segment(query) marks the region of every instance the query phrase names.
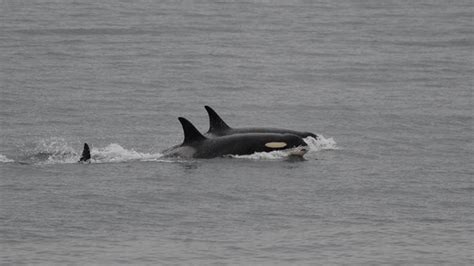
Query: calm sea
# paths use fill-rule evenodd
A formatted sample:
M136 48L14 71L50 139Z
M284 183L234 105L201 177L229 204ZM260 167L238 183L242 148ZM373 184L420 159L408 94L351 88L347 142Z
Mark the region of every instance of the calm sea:
M474 6L472 1L95 1L32 1L2 0L0 8L0 263L5 264L301 264L473 264L474 229L473 138ZM161 150L181 142L183 135L177 116L185 116L205 133L209 124L203 105L211 105L232 126L268 126L310 131L324 136L313 142L305 161L290 161L278 156L260 154L246 157L204 160L172 160L161 158ZM86 165L76 164L84 142L91 144L94 162Z

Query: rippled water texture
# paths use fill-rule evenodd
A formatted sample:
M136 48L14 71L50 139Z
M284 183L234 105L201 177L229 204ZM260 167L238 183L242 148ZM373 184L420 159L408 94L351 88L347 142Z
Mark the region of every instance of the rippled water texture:
M7 264L255 264L473 264L473 133L472 86L474 30L472 1L203 1L196 3L178 1L5 1L0 2L0 177L0 262ZM288 160L279 154L200 160L169 160L161 157L161 151L182 141L183 135L177 117L185 116L204 133L209 126L203 105L211 105L231 127L268 126L313 132L324 137L310 142L311 150L304 161ZM84 141L92 145L92 164L76 164Z

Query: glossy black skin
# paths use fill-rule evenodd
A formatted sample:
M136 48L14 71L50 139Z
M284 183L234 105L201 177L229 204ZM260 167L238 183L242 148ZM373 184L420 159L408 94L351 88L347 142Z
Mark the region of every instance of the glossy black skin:
M268 152L299 147L303 149L308 146L301 137L291 134L280 134L258 133L238 134L212 138L208 138L202 135L194 126L194 125L185 118L179 117L179 120L182 125L184 134L184 140L182 144L175 146L163 151L165 156L176 156L186 158L211 158L220 157L228 155L249 155L258 152ZM284 142L286 146L278 148L270 148L265 145L273 142Z
M194 148L196 152L191 156L194 158L210 158L221 157L227 155L249 155L258 152L269 152L273 151L299 147L308 147L301 137L290 134L280 134L258 133L249 133L247 134L239 134L205 139L205 140L189 144L188 145ZM271 142L285 142L287 146L280 148L270 148L264 145Z
M318 139L317 135L313 133L309 132L305 132L286 129L259 127L233 128L227 125L217 113L209 106L205 106L206 111L208 112L209 118L210 127L208 131L205 135L209 137L225 136L230 135L236 134L257 133L285 134L291 134L296 135L302 138L311 137Z
M236 134L257 133L283 134L292 134L298 136L302 138L311 137L317 139L317 135L314 134L310 132L304 132L285 129L273 128L256 128L251 127L247 128L231 128L223 130L214 130L211 132L207 131L206 136L214 137L219 136L224 136Z

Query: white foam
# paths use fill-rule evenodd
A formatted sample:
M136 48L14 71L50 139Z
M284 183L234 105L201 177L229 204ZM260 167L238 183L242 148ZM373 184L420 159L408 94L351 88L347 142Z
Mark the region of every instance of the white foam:
M336 143L333 138L326 138L322 135L318 133L318 139L316 139L312 137L308 137L303 139L308 145L310 148L310 152L315 152L323 150L337 150L338 148Z
M73 148L62 138L46 138L24 146L24 157L23 161L28 163L40 165L45 164L60 164L77 163L79 160L81 151L77 151ZM138 161L165 161L159 159L164 156L160 153L141 153L134 150L129 150L124 148L118 144L113 143L103 148L98 148L94 147L91 151L91 163L108 163L115 162ZM0 158L0 163L9 160L9 159L4 156Z
M288 149L269 152L258 152L248 155L232 155L229 157L234 158L242 159L259 160L279 160L286 159L291 156L293 155L300 154L302 152L300 148L294 148L292 149Z
M164 156L160 153L153 153L155 154L147 153L141 153L136 151L132 149L128 150L124 148L118 144L113 143L104 148L93 148L91 151L91 159L92 163L102 163L115 162L138 161L157 161Z
M35 147L31 150L26 152L29 158L33 163L42 164L72 163L77 162L78 153L62 138L54 138L43 139L35 143Z
M284 151L274 151L270 152L257 152L250 155L232 155L229 157L234 158L242 159L261 160L279 160L288 157L288 153Z
M1 154L0 155L0 161L1 163L5 163L14 162L14 160L12 160L6 157L5 155Z

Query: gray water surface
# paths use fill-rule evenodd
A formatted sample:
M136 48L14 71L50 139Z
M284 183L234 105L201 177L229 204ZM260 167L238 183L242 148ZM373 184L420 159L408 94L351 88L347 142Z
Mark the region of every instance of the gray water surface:
M0 133L0 262L7 264L323 264L472 264L473 230L473 61L473 5L471 1L300 1L199 2L161 1L21 1L5 0L0 3ZM213 106L231 126L269 126L311 131L325 137L314 145L304 161L289 161L282 158L225 158L206 160L163 160L159 151L181 142L183 137L177 116L187 117L204 133L209 125L203 105ZM90 143L98 159L91 164L76 164L84 142Z

